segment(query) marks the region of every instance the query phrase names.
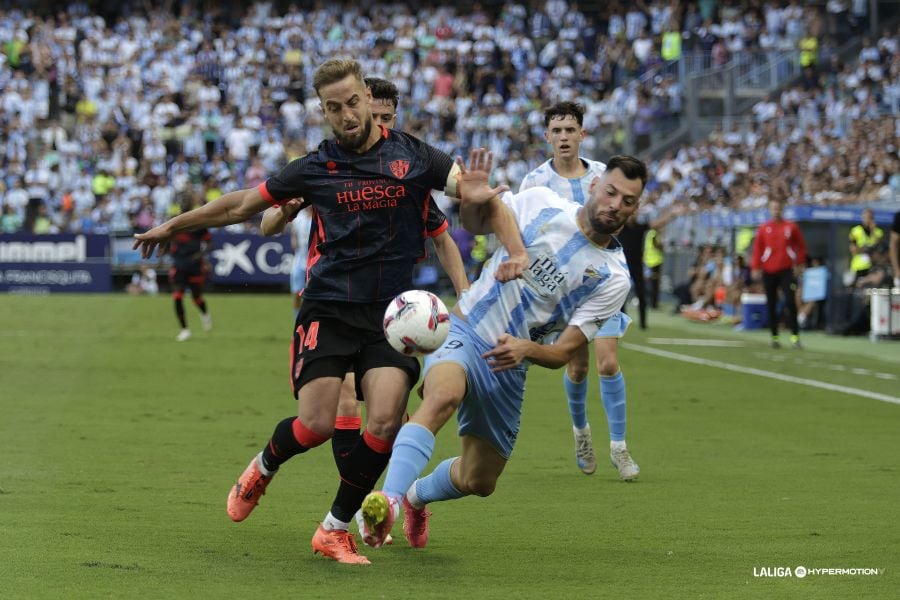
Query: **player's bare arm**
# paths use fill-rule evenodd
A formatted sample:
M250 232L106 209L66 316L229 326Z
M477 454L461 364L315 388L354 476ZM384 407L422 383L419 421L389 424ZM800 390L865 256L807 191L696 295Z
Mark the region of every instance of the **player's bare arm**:
M503 282L520 277L527 263L527 256L518 226L513 215L498 196L509 189L504 185L491 188L489 184L489 176L492 165L492 153L484 149L473 149L470 153L470 159L468 169L458 157L457 162L460 169L458 184L461 199L460 210L461 221L464 227L473 233L480 234L494 233L509 255L509 259L499 266L496 273L496 280Z
M260 231L263 236L270 236L279 234L283 232L287 223L291 221L299 211L302 205L302 200L298 199L293 199L278 207L269 207L264 211L260 228Z
M443 231L442 233L432 238L438 258L445 271L449 277L453 286L457 296L467 289L469 285L461 255L457 246L450 235L447 231Z
M497 345L482 356L491 363L493 373L514 368L526 360L543 367L555 369L565 366L572 358L577 350L585 345L588 341L581 330L574 326L568 326L554 344L541 344L528 340L504 334L499 337Z
M160 255L166 253L172 238L179 232L193 230L205 227L218 227L243 222L270 205L262 196L257 188L249 188L228 193L216 200L196 209L184 213L144 233L135 234L134 250L140 248L143 258L150 258L158 246Z

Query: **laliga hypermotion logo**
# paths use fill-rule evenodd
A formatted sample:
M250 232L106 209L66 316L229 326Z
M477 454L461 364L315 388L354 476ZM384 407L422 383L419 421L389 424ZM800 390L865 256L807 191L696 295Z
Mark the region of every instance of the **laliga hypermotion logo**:
M212 255L217 260L214 271L217 276L229 276L236 266L249 274L255 273L255 269L251 260L247 255L247 251L251 245L251 240L245 240L236 245L225 242L221 249L213 251Z

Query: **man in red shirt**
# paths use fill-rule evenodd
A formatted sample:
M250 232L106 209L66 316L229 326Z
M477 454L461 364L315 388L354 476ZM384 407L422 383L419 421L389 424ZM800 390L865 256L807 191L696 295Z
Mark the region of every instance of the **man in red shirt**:
M781 202L772 199L768 204L771 219L758 228L754 242L751 263L753 278L759 280L761 274L767 301L767 310L771 336L771 347L780 348L778 332L779 325L777 315L778 289L782 292L788 317L788 323L791 330L791 343L794 348L800 348L796 295L797 285L797 276L805 264L806 258L806 246L802 233L796 223L782 219L783 206Z

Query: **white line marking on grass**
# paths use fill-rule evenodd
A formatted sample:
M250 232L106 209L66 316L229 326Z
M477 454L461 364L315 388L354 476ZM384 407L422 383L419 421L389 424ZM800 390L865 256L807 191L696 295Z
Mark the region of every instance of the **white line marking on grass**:
M795 357L792 362L797 365L815 368L817 369L826 368L833 371L844 372L850 372L855 375L868 376L873 376L876 378L888 380L897 380L898 376L891 373L881 373L862 368L855 368L851 369L845 365L837 364L828 365L824 367L815 362ZM774 362L785 362L784 356L771 352L753 352L753 356L761 360L768 360Z
M679 345L698 346L721 347L742 347L747 346L745 342L729 340L703 339L683 338L648 338L648 343L658 345Z
M731 371L755 375L772 379L834 391L900 405L900 397L828 383L810 379L802 378L734 364L706 359L626 342L621 344L624 348L684 362L725 369Z

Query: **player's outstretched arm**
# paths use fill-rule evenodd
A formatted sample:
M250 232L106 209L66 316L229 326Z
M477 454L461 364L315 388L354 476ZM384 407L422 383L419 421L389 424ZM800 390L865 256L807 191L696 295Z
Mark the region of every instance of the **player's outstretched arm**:
M504 334L499 337L497 345L483 356L491 365L493 373L512 369L526 360L543 367L555 369L565 366L573 357L576 351L588 342L580 328L573 326L568 326L554 344L541 344L528 340Z
M462 225L474 234L494 233L509 255L509 259L498 267L495 278L499 281L504 282L520 277L527 263L527 256L522 238L515 217L498 196L509 189L504 185L491 188L489 184L489 176L492 163L492 153L484 149L473 149L470 153L470 159L468 169L460 158L456 158L460 171L458 187L461 199L460 214Z
M302 200L298 199L293 199L278 207L269 207L263 213L260 229L260 233L264 236L271 236L279 234L283 232L288 222L294 218L299 211L302 205Z
M207 227L217 227L242 222L266 208L270 205L262 196L257 188L249 188L228 193L216 200L196 209L183 213L144 233L135 234L134 249L140 249L144 258L150 258L158 246L159 256L167 252L170 241L177 233Z

